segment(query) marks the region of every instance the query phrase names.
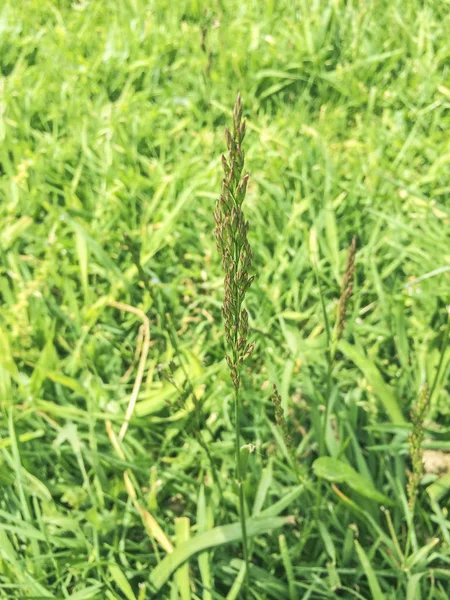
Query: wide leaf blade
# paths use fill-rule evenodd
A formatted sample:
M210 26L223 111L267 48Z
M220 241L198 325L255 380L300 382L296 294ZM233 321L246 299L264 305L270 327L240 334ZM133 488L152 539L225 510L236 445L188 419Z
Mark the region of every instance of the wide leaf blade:
M314 473L319 477L331 482L345 483L352 489L361 495L375 501L383 504L392 505L392 500L377 490L369 479L360 474L350 465L339 460L329 457L320 457L314 461L313 466Z
M176 547L174 551L166 556L152 571L150 577L150 581L156 591L160 590L168 580L174 571L187 560L194 555L205 550L221 545L231 543L241 539L241 525L239 522L228 525L220 526L196 536ZM264 518L255 518L247 520L247 536L251 537L262 534L281 527L291 522L290 517L266 517Z

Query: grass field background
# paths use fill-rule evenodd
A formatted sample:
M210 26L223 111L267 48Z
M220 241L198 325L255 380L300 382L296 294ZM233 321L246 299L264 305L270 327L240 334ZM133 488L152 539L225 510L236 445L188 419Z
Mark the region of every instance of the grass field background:
M69 598L73 600L243 598L240 530L214 529L238 522L234 477L232 389L226 364L222 318L223 276L213 234L213 211L220 189L224 135L238 91L242 94L248 131L245 146L250 181L245 206L256 277L247 300L254 351L243 379L243 438L255 447L249 459L245 489L250 516L264 518L267 527L252 540L251 599L447 599L450 586L450 523L448 518L450 402L449 388L450 222L450 6L448 1L383 0L243 1L3 1L0 10L0 598ZM424 446L438 453L440 473L425 473L414 515L407 506L409 412L424 381L433 389ZM327 381L325 313L333 325L349 243L357 236L355 288L332 379ZM296 452L295 469L275 420L270 395L277 383ZM164 560L173 546L186 549L189 562L173 573ZM319 454L340 461L342 472L317 473L311 466ZM143 376L127 435L119 438L132 391ZM153 574L160 563L161 589L155 591ZM278 514L292 517L280 528Z

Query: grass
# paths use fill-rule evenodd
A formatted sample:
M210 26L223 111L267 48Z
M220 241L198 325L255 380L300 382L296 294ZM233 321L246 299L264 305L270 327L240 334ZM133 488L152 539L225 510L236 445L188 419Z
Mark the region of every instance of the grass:
M224 297L222 311L227 351L225 358L229 367L231 380L234 388L234 424L236 475L236 481L239 497L239 512L245 569L245 585L243 593L248 597L249 574L250 566L246 521L247 517L245 491L246 467L250 452L250 445L241 445L241 436L242 402L240 393L241 385L241 375L245 361L250 357L255 345L248 341L249 326L248 313L244 306L246 294L255 277L249 273L252 267L253 256L248 239L249 224L242 209L242 205L245 198L249 174L242 175L245 155L243 145L246 129L246 121L242 119L243 109L239 93L233 111L233 130L226 129L228 156L222 155L222 164L224 171L224 178L222 182L222 191L214 213L217 248L222 258L222 264L224 271Z
M238 90L242 94L247 125L246 166L250 173L246 204L255 280L248 292L249 336L256 346L242 373L241 443L249 446L245 485L250 561L250 597L254 599L447 599L450 573L449 477L425 473L411 513L406 492L411 463L408 452L409 413L426 381L431 393L423 446L447 452L450 427L449 394L450 203L449 198L450 19L446 2L384 1L174 2L4 0L0 9L0 404L0 597L5 598L138 599L241 598L245 575L235 482L233 391L226 362L222 317L223 275L215 245L213 214L220 187L224 134ZM335 324L348 247L357 236L354 288L330 375L326 332ZM294 450L287 448L272 405L273 383L277 388ZM137 402L128 423L126 408Z

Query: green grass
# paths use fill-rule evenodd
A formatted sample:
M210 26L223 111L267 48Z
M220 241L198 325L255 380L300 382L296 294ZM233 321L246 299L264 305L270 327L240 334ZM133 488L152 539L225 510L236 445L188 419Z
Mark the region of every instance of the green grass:
M448 2L415 0L214 1L79 0L3 0L0 13L0 598L109 599L240 599L244 572L234 476L233 392L227 369L222 319L223 276L213 234L213 213L220 186L224 134L238 90L242 94L247 122L246 165L250 172L246 209L256 277L246 301L255 349L242 376L242 438L256 449L249 455L245 493L249 511L251 599L298 599L435 600L448 598L450 563L449 479L426 474L412 515L407 502L409 412L425 380L433 390L424 443L448 451L450 426L448 305L450 301L450 51ZM326 320L334 324L347 250L353 236L357 236L355 290L331 378L327 378ZM295 451L295 464L276 425L270 396L275 383L279 389ZM136 405L125 436L120 433L143 353L148 354ZM149 319L150 341L145 339L145 315ZM135 314L117 303L142 310Z

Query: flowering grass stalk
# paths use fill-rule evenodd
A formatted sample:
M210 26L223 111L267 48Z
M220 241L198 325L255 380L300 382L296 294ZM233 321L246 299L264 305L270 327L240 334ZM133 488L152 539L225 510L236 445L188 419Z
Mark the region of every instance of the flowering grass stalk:
M341 285L341 294L339 300L337 312L337 316L333 332L331 332L325 307L323 294L319 283L319 288L320 292L327 337L327 360L328 364L327 375L326 400L326 408L322 424L322 434L319 441L320 453L322 456L325 451L325 445L326 433L329 417L329 407L332 384L333 371L339 342L342 338L346 324L346 319L348 307L350 301L353 293L355 269L356 251L356 236L353 236L352 240L347 252L347 258L345 270Z
M427 384L423 384L419 396L411 411L411 421L413 426L413 430L409 437L409 448L412 465L412 470L409 474L407 489L409 505L413 513L415 505L419 484L424 472L422 443L424 438L424 422L429 409L430 401L430 392Z
M245 502L243 485L245 476L241 456L241 435L240 428L241 402L240 393L242 364L251 353L255 345L248 342L248 314L243 305L246 293L255 277L248 274L252 263L252 253L247 237L249 226L241 207L245 197L249 173L242 176L244 165L244 153L242 145L245 136L246 124L242 117L243 108L240 95L238 95L233 111L233 124L232 133L226 128L226 139L228 150L228 156L222 155L222 164L225 175L222 182L222 191L214 212L216 241L225 274L223 312L227 351L226 359L229 367L234 390L236 477L239 494L239 508L247 583L249 570L249 555L245 516Z
M337 343L342 337L346 322L347 307L353 292L356 250L356 237L354 236L348 250L346 267L341 287L341 294L338 307L338 316L336 326L336 333Z

